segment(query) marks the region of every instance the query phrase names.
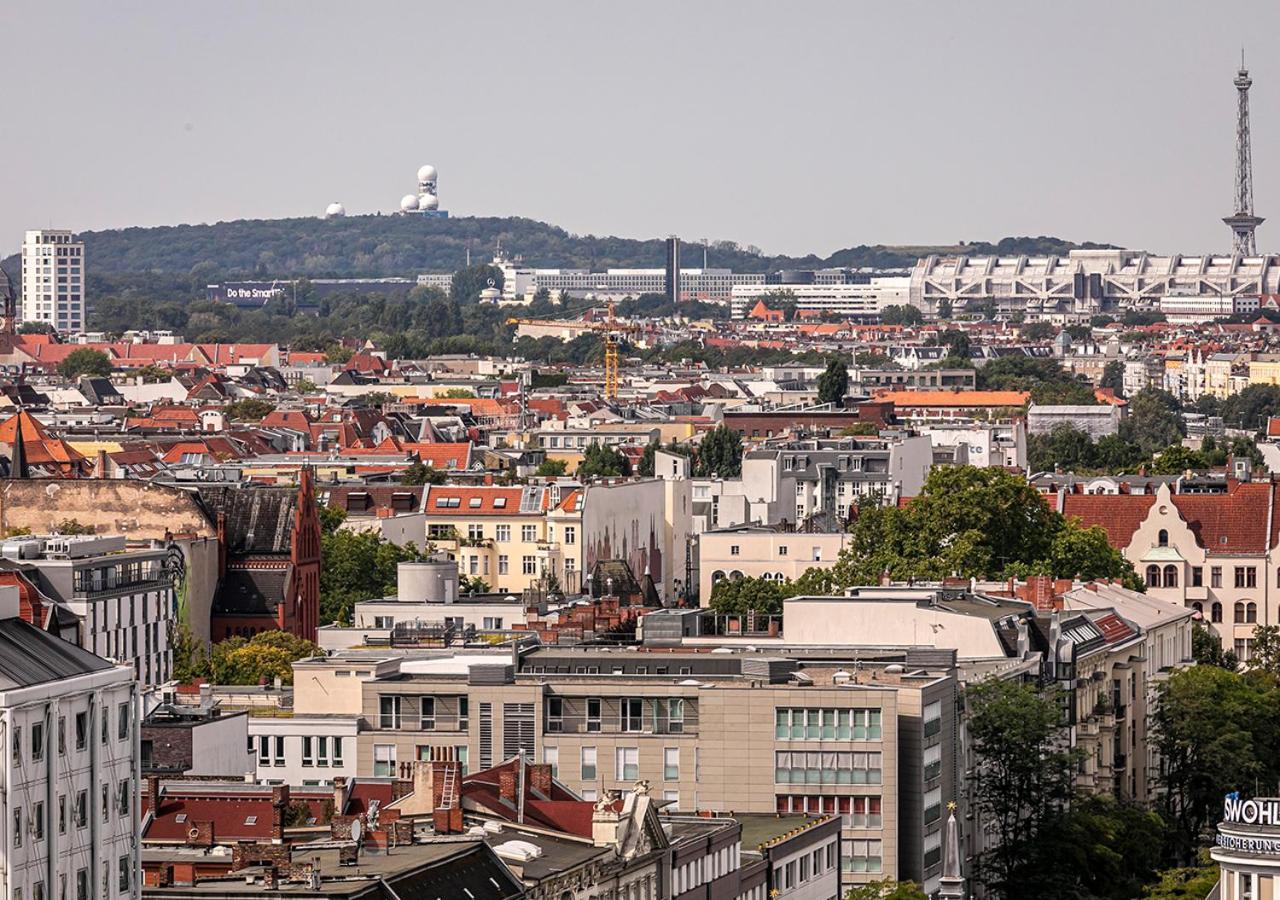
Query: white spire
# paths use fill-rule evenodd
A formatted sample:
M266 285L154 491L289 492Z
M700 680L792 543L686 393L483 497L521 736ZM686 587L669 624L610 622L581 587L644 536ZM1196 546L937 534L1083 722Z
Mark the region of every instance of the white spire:
M944 841L944 857L943 872L940 879L939 900L962 900L965 896L965 882L961 872L959 838L955 812L956 804L951 801L948 805L950 813L946 826Z

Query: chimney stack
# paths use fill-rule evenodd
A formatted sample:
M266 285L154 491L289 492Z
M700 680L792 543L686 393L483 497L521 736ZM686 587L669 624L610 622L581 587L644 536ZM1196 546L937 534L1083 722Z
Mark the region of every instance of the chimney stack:
M285 815L289 805L289 785L277 785L272 788L272 828L271 837L272 843L278 844L283 843L283 835Z
M149 775L146 781L148 794L153 817L157 817L160 813L161 808L160 789L160 778L156 775Z
M517 774L514 768L506 767L499 771L499 794L502 799L514 805L517 801Z
M531 787L550 800L552 785L552 767L549 763L529 765L528 769Z

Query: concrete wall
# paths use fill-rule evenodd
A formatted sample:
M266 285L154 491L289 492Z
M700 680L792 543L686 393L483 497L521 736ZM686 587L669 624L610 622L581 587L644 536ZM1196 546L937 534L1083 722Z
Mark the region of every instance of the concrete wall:
M244 713L226 714L195 726L191 751L192 757L191 775L222 775L241 778L245 773L255 771L254 758L247 753L248 715Z
M658 479L616 484L591 484L586 487L581 538L584 556L584 572L589 573L598 561L620 559L627 561L638 583L649 570L661 596L668 597L673 593L673 579L684 574L673 572L671 562L663 553L666 516L666 484Z

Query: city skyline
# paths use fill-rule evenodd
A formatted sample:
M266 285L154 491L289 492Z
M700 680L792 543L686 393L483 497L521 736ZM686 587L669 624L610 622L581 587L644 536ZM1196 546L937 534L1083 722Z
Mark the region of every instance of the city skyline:
M81 232L115 227L317 215L337 200L353 215L394 211L407 173L427 161L439 167L443 194L455 216L522 215L581 233L727 239L775 253L823 253L860 243L921 244L1045 234L1165 252L1228 252L1235 124L1234 77L1243 43L1251 76L1257 215L1280 209L1280 181L1271 162L1280 143L1280 73L1249 37L1280 23L1280 9L1240 3L1234 16L1206 17L1196 9L1075 6L1071 18L1003 3L966 10L921 5L648 7L639 12L558 7L378 5L353 22L342 5L308 4L306 18L287 5L172 8L144 3L104 10L92 5L8 8L0 14L6 32L26 35L10 56L23 97L43 89L65 102L33 104L14 131L0 223L4 256L16 250L25 229L55 227ZM1280 249L1265 223L1257 233L1260 253ZM51 46L77 63L49 65Z

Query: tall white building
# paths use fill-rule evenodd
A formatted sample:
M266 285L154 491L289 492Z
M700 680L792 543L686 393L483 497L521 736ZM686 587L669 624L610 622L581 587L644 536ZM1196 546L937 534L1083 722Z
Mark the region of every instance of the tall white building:
M34 230L26 232L22 250L22 300L20 315L23 321L47 323L61 333L79 333L85 329L84 270L84 245L68 230Z
M0 590L0 720L8 762L0 771L0 868L9 900L135 900L140 894L137 690L132 667L113 664L21 620L16 587Z

